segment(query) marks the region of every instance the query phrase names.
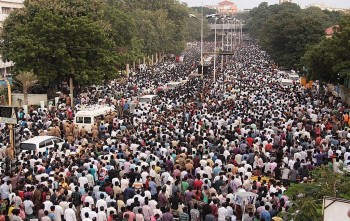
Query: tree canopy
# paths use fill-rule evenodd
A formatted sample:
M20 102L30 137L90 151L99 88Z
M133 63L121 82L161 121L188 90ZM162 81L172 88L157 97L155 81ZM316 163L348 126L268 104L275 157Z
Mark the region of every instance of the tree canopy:
M43 85L53 85L72 76L77 84L85 85L102 82L115 77L117 73L117 69L125 67L125 64L145 56L160 52L167 53L179 53L184 49L186 41L198 39L200 35L200 22L189 17L193 11L185 5L173 0L150 0L130 0L126 1L104 0L24 0L24 8L16 10L6 19L1 36L2 40L0 46L3 60L7 61L11 60L16 63L14 73L32 70L39 78Z
M350 76L350 16L344 16L339 25L334 27L334 35L330 38L324 37L321 42L308 48L307 52L305 54L302 59L302 63L305 67L305 71L309 78L317 80L321 80L326 82L335 83L341 83L339 80L343 78L349 78Z
M114 76L116 72L115 68L118 63L118 55L113 49L116 47L112 37L112 31L107 22L100 19L98 12L101 8L101 2L94 0L78 0L72 1L64 0L60 1L52 0L28 0L24 2L24 8L18 10L11 14L5 22L2 37L3 41L1 47L3 59L7 60L11 60L15 62L15 73L19 70L26 71L33 70L44 84L60 81L64 80L67 76L72 77L81 84L89 84L93 82L101 82L104 78L108 78Z
M350 200L350 190L348 187L350 184L350 177L346 174L335 173L334 171L327 166L323 166L316 169L312 174L313 181L311 182L296 184L291 185L286 192L286 195L288 195L289 199L292 203L290 208L288 210L289 220L300 221L310 220L311 221L317 221L322 220L322 215L323 197L335 197Z
M321 39L324 34L325 29L340 20L341 14L338 12L323 11L316 7L310 7L306 9L301 9L297 4L289 3L285 3L278 5L268 5L265 1L257 7L250 11L250 17L247 22L247 27L252 37L258 40L264 50L265 50L271 55L272 59L281 66L284 66L290 68L295 68L300 66L300 59L307 50L307 46L317 44Z

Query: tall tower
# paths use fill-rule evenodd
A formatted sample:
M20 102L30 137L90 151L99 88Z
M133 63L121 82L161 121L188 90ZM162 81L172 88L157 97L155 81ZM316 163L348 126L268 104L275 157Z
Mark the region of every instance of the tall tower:
M281 4L286 2L290 2L291 4L292 0L279 0L279 4Z

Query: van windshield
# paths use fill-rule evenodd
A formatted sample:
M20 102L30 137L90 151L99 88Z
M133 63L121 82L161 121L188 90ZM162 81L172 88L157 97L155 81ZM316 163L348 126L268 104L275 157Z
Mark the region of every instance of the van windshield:
M36 145L32 143L22 143L21 142L20 147L22 150L26 150L35 151L36 149Z
M150 102L150 98L140 98L139 101L141 103L149 103Z

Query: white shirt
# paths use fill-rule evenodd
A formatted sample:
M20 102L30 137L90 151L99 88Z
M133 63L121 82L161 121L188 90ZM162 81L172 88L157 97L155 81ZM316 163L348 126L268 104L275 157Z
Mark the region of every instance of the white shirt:
M107 208L107 213L109 217L111 211L113 211L115 215L116 213L117 215L117 210L115 208L111 207Z
M89 214L89 218L94 219L92 218L97 218L97 213L95 211L91 211Z
M33 214L33 209L34 205L32 201L30 200L25 200L23 203L24 209L26 214L29 215Z
M55 221L59 221L63 220L61 218L62 215L64 215L63 208L61 206L57 205L56 204L54 213L55 215Z
M60 205L65 213L65 210L69 208L69 205L67 201L61 201L59 204L59 207Z
M66 209L64 213L64 217L66 221L77 221L76 216L76 214L74 210L70 208Z
M98 211L102 211L100 209L101 206L103 206L105 211L107 208L107 203L105 199L99 199L98 201L97 199L96 206L98 209Z
M90 205L94 205L94 199L90 196L86 196L84 202L85 203L89 203L90 208L92 206Z
M225 221L225 219L227 215L227 209L224 207L220 207L218 210L218 221Z
M120 182L121 186L121 190L124 191L127 187L128 189L129 181L128 179L127 179L121 179L121 184Z
M80 185L80 187L85 187L83 186L89 182L87 178L84 176L85 177L80 177L78 180L78 181Z
M81 212L80 215L81 215L81 219L84 220L85 218L85 213L90 213L91 211L92 210L88 207L83 207L80 212ZM88 216L88 218L92 218L90 217Z
M101 211L97 213L97 217L96 221L106 221L107 220L107 216L105 212L103 211Z
M45 207L44 206L44 210L51 211L50 207L54 205L53 204L51 201L47 200L43 203Z

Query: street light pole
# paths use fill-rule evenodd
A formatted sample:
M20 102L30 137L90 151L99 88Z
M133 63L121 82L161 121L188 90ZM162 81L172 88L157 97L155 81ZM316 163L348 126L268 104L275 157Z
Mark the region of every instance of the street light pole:
M203 22L204 17L203 12L203 0L202 0L201 15L201 74L204 75L204 69L203 54L203 26L204 20Z
M224 50L224 37L223 32L224 34L224 28L225 18L223 18L222 21L223 21L222 26L222 34L221 32L222 36L222 45L221 49L223 53ZM221 71L223 74L223 62L224 58L222 53L221 60Z
M240 21L240 44L242 41L242 36L243 38L242 34L243 36L242 29L243 22L241 19Z
M227 34L225 34L226 40L226 51L229 51L229 38L230 24L231 26L230 22L232 19L233 18L229 17L227 19L227 28L225 33ZM226 56L226 64L228 61L228 56Z
M233 27L235 18L232 19L232 24L230 25L231 27L230 26L230 31L231 35L230 33L230 39L231 51L233 51L233 30L232 25Z
M230 18L228 18L227 21L227 26L228 26L225 33L226 41L226 51L230 50L229 49L228 40L229 27L230 23Z
M235 33L234 41L235 49L237 45L237 20L238 22L237 18L234 23L234 35Z
M217 57L216 51L217 43L216 45L217 41L216 43L217 39L215 38L217 38L217 34L216 23L217 18L215 15L214 20L215 18L214 29L215 30L214 37L215 37L214 44L214 73L213 80L215 84L216 78L216 55Z

